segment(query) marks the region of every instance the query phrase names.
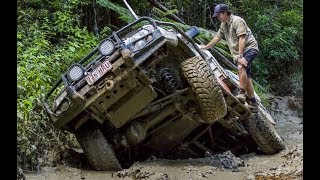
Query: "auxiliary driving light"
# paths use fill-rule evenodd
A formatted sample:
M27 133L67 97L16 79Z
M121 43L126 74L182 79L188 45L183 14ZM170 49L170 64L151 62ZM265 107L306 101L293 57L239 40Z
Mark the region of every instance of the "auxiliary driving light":
M77 64L73 64L69 69L69 70L67 74L68 78L73 81L77 81L81 79L83 77L84 73L84 69L81 65Z
M98 48L100 52L101 55L109 55L114 51L115 47L115 45L113 41L109 39L105 39L107 40L102 41Z

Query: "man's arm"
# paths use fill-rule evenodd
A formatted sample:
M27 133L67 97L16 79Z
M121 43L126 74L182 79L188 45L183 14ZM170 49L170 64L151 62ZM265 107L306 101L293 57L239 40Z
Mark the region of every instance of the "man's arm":
M202 49L209 49L210 48L219 42L222 38L218 37L219 36L214 36L214 37L207 45L199 47Z
M238 59L237 59L239 63L245 66L247 66L247 62L243 56L245 47L245 34L238 36L239 46L239 55Z
M245 44L245 36L247 35L244 34L239 36L238 35L239 47L239 55L243 55L244 54Z

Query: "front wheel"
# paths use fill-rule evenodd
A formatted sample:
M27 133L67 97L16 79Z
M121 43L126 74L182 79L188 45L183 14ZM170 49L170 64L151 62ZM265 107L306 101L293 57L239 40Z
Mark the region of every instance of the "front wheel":
M202 58L198 56L194 56L186 60L181 63L183 73L188 82L191 87L196 99L196 102L199 107L198 110L201 117L206 123L212 123L217 120L225 116L227 112L227 108L226 103L224 99L222 90L216 81L213 73L209 66L209 64L205 62Z
M284 143L282 138L281 137L278 133L275 127L268 118L264 112L263 108L258 108L258 112L256 113L252 113L248 119L244 121L246 121L246 125L249 132L255 142L263 153L268 154L268 155L275 154L284 149L285 149Z
M78 129L75 133L77 140L82 148L93 169L100 171L108 170L109 171L117 171L122 169L122 168L115 155L111 146L107 141L107 140L100 129L98 123L92 120L90 120L87 122Z

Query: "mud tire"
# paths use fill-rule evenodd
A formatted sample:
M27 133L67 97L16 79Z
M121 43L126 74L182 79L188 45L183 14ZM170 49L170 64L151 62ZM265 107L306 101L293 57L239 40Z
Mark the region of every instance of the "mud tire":
M246 121L247 128L253 139L263 153L269 155L275 154L279 152L285 148L283 140L278 133L275 127L268 119L262 111L260 107L258 113L252 113L248 119Z
M189 58L181 63L182 71L185 77L190 85L195 96L198 104L200 106L199 113L202 119L207 123L212 123L217 120L225 116L227 112L227 108L226 103L223 96L223 93L218 83L217 83L213 73L208 64L199 56Z
M75 133L77 140L82 148L89 162L93 169L100 171L106 171L104 170L113 171L117 171L122 169L122 168L114 153L112 148L103 134L99 127L98 123L94 121L89 120L88 122L78 129Z

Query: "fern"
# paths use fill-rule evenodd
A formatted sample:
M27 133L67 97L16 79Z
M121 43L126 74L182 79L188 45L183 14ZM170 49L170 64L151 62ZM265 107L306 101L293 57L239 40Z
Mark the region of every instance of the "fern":
M121 6L115 3L113 3L108 0L97 0L97 3L103 7L108 8L106 9L110 9L118 13L119 14L119 18L124 21L128 23L133 21L135 19L131 16L128 16L129 13L130 15L130 11L125 8L121 7Z

